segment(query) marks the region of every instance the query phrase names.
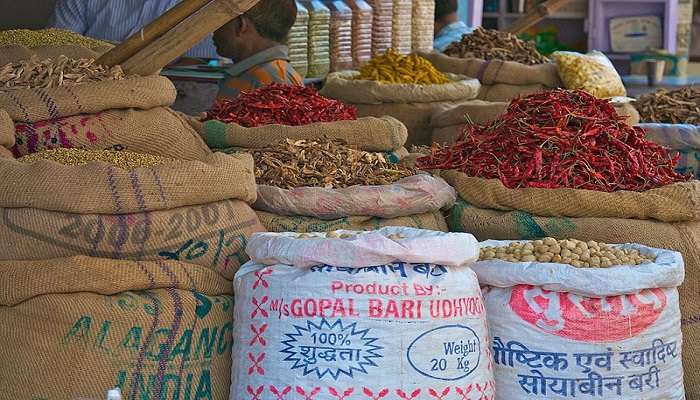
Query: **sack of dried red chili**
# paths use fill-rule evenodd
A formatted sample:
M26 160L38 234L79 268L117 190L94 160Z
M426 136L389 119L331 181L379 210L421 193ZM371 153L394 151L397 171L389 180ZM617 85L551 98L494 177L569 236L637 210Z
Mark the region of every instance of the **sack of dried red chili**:
M209 146L213 148L259 148L274 145L286 139L298 140L341 139L347 143L369 151L389 152L402 148L407 140L407 128L399 121L392 117L366 118L357 118L356 109L339 101L323 97L313 88L274 84L249 92L244 92L235 99L217 102L213 109L209 111L203 119L204 123L198 130Z
M432 131L430 121L433 113L439 108L448 105L455 105L476 98L481 84L475 79L471 79L465 76L446 74L452 81L445 84L422 85L416 84L391 84L365 80L356 80L357 73L353 72L331 73L327 78L324 86L320 93L326 96L340 100L356 107L360 117L389 115L401 121L408 129L408 144L421 145L430 144Z

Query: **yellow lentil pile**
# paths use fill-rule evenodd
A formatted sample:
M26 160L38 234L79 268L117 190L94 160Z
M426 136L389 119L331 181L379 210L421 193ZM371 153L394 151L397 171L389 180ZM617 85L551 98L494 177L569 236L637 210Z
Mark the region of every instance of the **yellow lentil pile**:
M169 158L154 155L137 153L126 151L100 150L66 149L53 149L39 152L24 156L17 160L24 163L33 163L40 160L48 160L57 162L64 165L73 166L85 165L90 162L104 162L109 163L121 169L130 170L138 168L155 166L174 161Z
M17 45L23 46L31 48L45 46L52 46L73 45L85 47L92 49L107 45L107 42L87 37L67 30L52 28L40 30L31 30L23 29L0 31L0 46Z
M613 247L607 244L590 241L586 242L574 239L562 240L557 240L553 238L547 238L530 242L512 242L508 246L498 247L485 247L481 248L480 260L489 260L498 259L510 262L533 262L570 264L575 267L596 268L604 268L616 265L638 265L648 263L656 259L652 256L641 254L638 250Z
M385 54L375 57L360 69L360 75L355 78L359 80L371 80L386 83L398 84L402 83L423 85L436 84L443 84L451 82L445 75L435 68L431 62L424 58L415 54L405 56L398 53L390 48Z

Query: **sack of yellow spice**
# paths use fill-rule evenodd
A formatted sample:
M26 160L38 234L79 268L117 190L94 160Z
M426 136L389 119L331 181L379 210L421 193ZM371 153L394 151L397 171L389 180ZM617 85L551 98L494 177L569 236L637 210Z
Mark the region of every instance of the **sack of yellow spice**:
M360 117L390 115L405 124L409 133L408 144L429 144L432 131L430 124L430 119L434 110L446 104L455 104L476 98L480 88L478 80L461 75L443 73L438 70L426 59L415 54L404 56L390 50L384 54L376 57L357 72L345 72L333 73L329 75L323 88L320 92L324 96L334 98L356 106Z
M619 96L626 96L626 90L620 76L611 62L604 54L597 51L593 51L586 54L582 54L573 52L555 52L552 57L558 66L560 77L567 89L581 89L590 93L599 98L607 98Z

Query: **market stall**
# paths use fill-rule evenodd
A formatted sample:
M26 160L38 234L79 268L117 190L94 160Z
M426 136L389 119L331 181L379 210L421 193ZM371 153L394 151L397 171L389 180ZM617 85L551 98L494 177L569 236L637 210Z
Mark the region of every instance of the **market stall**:
M434 35L442 31L441 2L418 0L299 0L285 42L290 53L276 67L293 82L256 84L250 78L236 95L213 98L222 78L229 78L230 63L167 66L196 43L261 3L254 0L186 0L117 45L59 29L0 31L0 327L0 339L12 350L0 352L0 392L14 399L107 399L322 400L502 400L587 398L680 400L700 397L698 342L700 266L700 91L692 87L653 90L634 100L608 49L546 51L523 35L480 27L454 39L442 54L433 50ZM565 2L552 1L532 8L510 30L520 32L555 13ZM181 81L209 84L205 101L185 107L186 100L199 95Z

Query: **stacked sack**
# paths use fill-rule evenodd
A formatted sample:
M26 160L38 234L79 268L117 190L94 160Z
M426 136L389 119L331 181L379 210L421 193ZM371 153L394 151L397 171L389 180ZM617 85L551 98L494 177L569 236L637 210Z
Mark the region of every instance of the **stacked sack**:
M495 379L499 398L510 399L536 398L540 399L597 396L607 399L629 400L646 399L684 399L682 356L686 356L681 330L681 318L677 286L683 281L684 263L680 253L633 244L614 246L601 243L546 238L533 241L489 241L482 243L481 260L472 266L482 287L487 313L489 331L492 336ZM598 257L606 260L603 268L577 268L579 261L569 261L574 256L599 267Z
M275 232L322 232L340 229L368 230L386 226L403 226L444 231L448 228L439 209L451 206L456 197L454 190L441 179L425 174L417 174L394 164L406 151L404 147L407 136L406 127L393 117L372 117L356 118L354 108L321 96L312 89L272 85L240 96L232 101L224 101L210 112L200 129L206 142L213 148L228 152L241 151L255 154L258 183L258 197L253 207L267 230ZM384 175L388 178L376 184L364 184L343 173L356 162L373 171L374 176ZM272 94L277 99L284 99L283 112L278 109L283 105L269 105L271 112L250 109L249 104L267 104L267 97ZM326 169L324 162L335 163L335 167ZM338 184L337 179L351 178ZM322 111L316 109L314 105L321 105ZM291 185L291 179L300 181Z
M183 117L169 108L176 99L176 89L166 77L154 76L126 76L119 67L103 67L93 60L100 54L84 48L72 48L70 56L64 55L66 48L42 48L32 49L15 47L13 59L7 58L8 63L1 66L0 109L4 109L15 122L16 140L11 150L16 157L54 148L78 148L92 150L117 149L189 160L203 159L212 153Z
M0 390L12 397L101 398L107 389L119 385L127 398L228 398L232 321L232 293L229 282L240 265L248 260L243 250L251 233L264 230L249 205L256 199L251 156L211 154L200 161L176 160L136 153L58 149L19 159L0 159L0 279L0 323L5 327L0 336L14 350L1 355ZM105 161L81 162L99 152Z
M478 280L469 267L478 256L478 244L470 234L444 233L392 227L370 232L340 231L324 234L266 233L253 236L247 249L252 261L241 268L234 281L235 302L234 365L252 366L232 371L231 400L243 398L274 399L278 398L335 399L441 399L469 398L494 399L498 387L494 383L487 324Z
M426 59L415 54L408 56L402 56L390 50L386 54L376 57L357 72L332 73L327 78L321 94L356 106L360 116L378 116L389 115L401 121L408 129L408 144L417 145L430 144L432 135L431 118L436 109L450 105L454 105L477 98L480 86L478 81L462 75L444 74L437 69Z
M0 109L0 158L14 158L14 157L10 149L14 145L15 141L14 127L13 122L9 115L4 111Z
M478 239L514 240L547 237L611 243L637 243L659 249L671 249L681 253L687 266L685 283L679 288L683 335L686 343L684 362L686 390L690 396L700 395L700 380L694 372L700 361L695 355L694 346L700 336L697 323L700 312L700 300L698 296L700 256L700 214L696 206L700 200L700 183L674 173L674 163L665 150L653 143L644 140L644 134L640 129L628 126L618 119L609 103L582 92L555 91L528 97L512 103L508 115L489 125L473 128L466 140L493 135L503 135L501 128L509 132L500 140L498 146L529 137L529 142L522 141L523 150L513 153L496 149L493 156L484 156L473 152L478 146L465 146L463 142L458 143L459 148L450 148L454 160L466 160L458 169L441 171L440 175L456 189L461 199L447 216L451 231L465 231L474 234ZM566 147L568 143L580 143L584 156L579 158ZM510 127L519 120L513 118L518 118L529 135ZM540 121L552 121L556 126L559 117L567 121L558 127ZM426 159L430 165L438 165L443 158ZM481 172L467 174L461 171L475 167ZM494 157L500 158L499 167L491 168ZM572 106L571 99L578 99L583 108ZM606 158L606 163L596 162L599 155ZM577 125L584 117L590 124ZM444 168L449 169L453 163L445 161ZM539 107L537 114L527 107ZM541 149L530 152L529 145ZM519 161L512 165L514 153ZM513 168L506 172L500 168Z

